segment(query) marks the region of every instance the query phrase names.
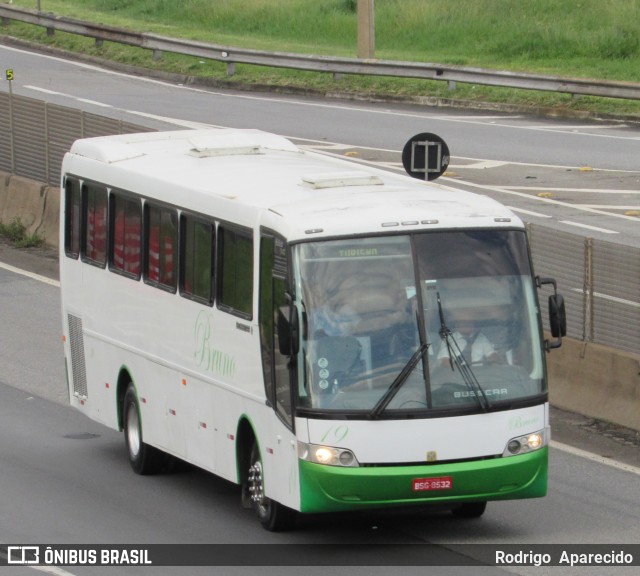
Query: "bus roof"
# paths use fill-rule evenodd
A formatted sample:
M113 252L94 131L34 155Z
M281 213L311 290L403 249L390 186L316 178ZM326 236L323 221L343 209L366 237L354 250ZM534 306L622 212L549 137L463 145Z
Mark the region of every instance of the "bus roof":
M522 222L507 208L487 197L434 184L315 152L303 151L285 138L257 130L207 129L118 135L77 140L63 161L63 176L69 174L149 197L190 210L247 226L264 225L281 233L289 240L418 229L451 228L523 227Z

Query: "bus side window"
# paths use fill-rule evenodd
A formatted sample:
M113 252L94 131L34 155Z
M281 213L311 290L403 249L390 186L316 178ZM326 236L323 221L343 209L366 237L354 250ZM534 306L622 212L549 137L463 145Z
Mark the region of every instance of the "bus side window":
M250 231L219 225L218 231L217 288L217 299L219 308L239 315L248 319L252 319L253 285L253 239Z
M80 243L81 235L80 231L81 199L81 190L79 181L75 178L67 177L65 181L65 253L68 258L78 259L80 252Z
M181 256L180 291L182 296L209 305L213 305L213 277L214 255L214 226L212 222L187 215L181 214Z
M107 259L107 188L93 184L85 184L82 189L83 191L83 224L84 228L83 245L83 259L90 263L101 267L105 267Z
M117 273L121 273L136 280L140 279L141 267L140 263L141 253L141 247L142 211L140 201L112 192L111 197L111 234L110 257L110 268Z
M146 241L145 246L145 279L148 283L175 293L177 286L178 234L177 215L175 210L151 204L146 202L145 207Z

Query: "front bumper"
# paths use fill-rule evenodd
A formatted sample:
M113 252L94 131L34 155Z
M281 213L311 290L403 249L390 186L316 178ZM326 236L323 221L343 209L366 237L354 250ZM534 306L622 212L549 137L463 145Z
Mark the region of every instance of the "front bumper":
M523 455L466 462L423 465L346 468L322 465L300 460L301 512L312 513L342 511L371 508L398 507L415 505L459 503L474 501L502 500L543 497L547 493L548 446L534 452ZM444 490L413 491L413 479L450 476L452 488Z

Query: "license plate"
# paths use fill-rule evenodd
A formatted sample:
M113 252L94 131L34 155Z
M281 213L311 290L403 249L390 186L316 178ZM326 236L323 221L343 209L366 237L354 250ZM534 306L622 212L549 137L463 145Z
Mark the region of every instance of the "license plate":
M418 478L413 479L412 488L414 492L422 491L443 490L449 490L453 488L452 478L448 476L444 477Z

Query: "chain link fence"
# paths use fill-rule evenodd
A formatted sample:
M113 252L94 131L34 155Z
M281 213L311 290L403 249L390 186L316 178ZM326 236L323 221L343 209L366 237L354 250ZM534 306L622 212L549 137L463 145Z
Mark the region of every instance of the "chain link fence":
M586 342L593 342L640 355L640 249L572 234L537 224L527 224L535 272L542 276L556 278L559 289L564 294L568 319L568 336ZM63 156L75 139L112 134L153 131L151 128L25 97L0 93L0 122L9 129L0 132L0 170L39 181L57 187L60 181L60 168Z

